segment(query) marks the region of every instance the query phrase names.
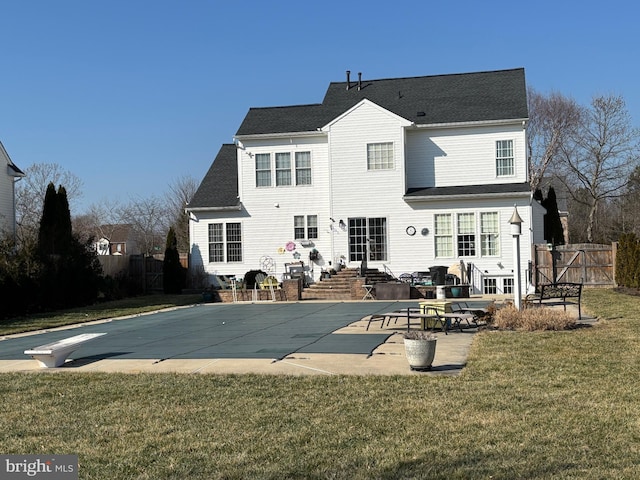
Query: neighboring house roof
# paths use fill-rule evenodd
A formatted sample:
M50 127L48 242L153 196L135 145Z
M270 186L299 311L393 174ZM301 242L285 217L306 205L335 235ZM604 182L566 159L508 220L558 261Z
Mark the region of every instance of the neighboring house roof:
M463 197L470 196L495 196L506 195L510 196L520 193L527 197L531 192L529 182L524 183L492 184L487 184L464 186L453 186L420 188L409 188L404 198L408 200L429 199L437 200L442 197L446 196L448 200L457 196Z
M111 243L125 243L130 240L132 228L132 224L106 224L100 226L96 236L100 240L105 239Z
M187 210L196 210L200 208L240 208L240 203L238 193L238 174L236 145L232 144L223 144L210 168L193 197L187 206Z
M528 117L524 68L510 70L362 81L359 89L359 81L350 81L347 89L347 82L335 82L331 83L321 104L304 105L281 107L251 108L235 136L287 133L308 132L317 131L338 116L364 99L368 100L418 125L426 125L524 119Z

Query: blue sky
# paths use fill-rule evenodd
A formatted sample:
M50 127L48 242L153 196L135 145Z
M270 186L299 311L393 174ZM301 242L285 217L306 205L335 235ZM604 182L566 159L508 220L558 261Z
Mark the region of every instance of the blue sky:
M249 107L320 103L330 81L344 81L347 69L368 79L433 75L525 67L527 84L542 92L559 91L585 105L596 94L623 95L635 126L640 125L638 7L631 1L586 2L428 1L299 1L129 0L0 0L0 139L14 162L23 169L35 163L57 163L82 179L84 196L71 212L80 215L89 204L122 201L166 193L169 184L184 174L202 179L222 143L230 143Z

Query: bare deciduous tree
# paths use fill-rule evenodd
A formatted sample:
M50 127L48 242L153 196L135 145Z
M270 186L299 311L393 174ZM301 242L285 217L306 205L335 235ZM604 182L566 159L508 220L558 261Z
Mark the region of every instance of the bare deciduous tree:
M92 237L96 240L100 237L111 238L115 227L123 222L122 215L123 208L118 201L110 201L91 204L84 214L74 217L73 222L74 230L82 239L87 240Z
M165 237L169 227L167 206L165 202L160 198L156 196L145 198L138 197L131 199L129 203L120 208L118 216L122 223L131 224L133 228L135 239L142 252L149 255L161 253L164 251Z
M66 170L57 163L43 163L30 165L24 170L25 176L16 185L16 203L17 237L20 243L28 243L37 233L42 212L45 196L49 183L53 183L56 187L63 186L67 193L67 197L71 210L76 201L82 196L82 181L74 174Z
M189 251L189 247L188 216L185 212L186 205L190 202L198 187L199 183L196 179L187 175L178 178L169 185L169 191L167 195L167 204L170 221L175 231L179 251L185 253Z
M85 238L92 236L111 238L114 230L124 225L131 225L134 238L142 253L149 254L162 253L165 238L170 227L173 226L178 240L179 251L187 253L189 248L188 235L188 218L184 211L186 205L190 200L197 189L198 183L195 179L189 176L183 176L170 183L168 192L162 196L142 197L131 198L126 204L111 201L98 204L92 204L84 214L74 219L74 226L77 233L81 233Z
M569 141L561 143L559 151L564 172L559 178L565 183L573 201L586 207L588 212L586 226L586 240L592 243L594 239L594 230L598 217L598 210L602 202L622 195L640 158L640 131L632 126L624 99L619 96L600 96L594 98L589 108L585 110L578 127L572 134Z
M557 92L553 92L547 96L541 94L529 87L528 94L529 121L527 129L528 164L531 189L535 191L541 184L543 177L556 156L561 145L575 130L579 123L581 112L579 105L572 99L568 98Z
M618 201L619 207L619 212L620 233L633 233L640 238L640 218L638 215L638 205L640 205L640 165L637 165L631 175L624 194Z

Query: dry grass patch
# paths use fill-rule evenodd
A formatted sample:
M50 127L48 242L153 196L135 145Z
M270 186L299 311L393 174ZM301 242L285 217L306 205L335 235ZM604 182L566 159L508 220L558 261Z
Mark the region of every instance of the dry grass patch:
M576 323L575 319L569 314L563 311L550 308L540 307L529 308L519 311L511 304L501 309L497 310L493 318L493 324L496 328L508 330L537 331L542 331L551 330L555 331L566 330L575 327Z

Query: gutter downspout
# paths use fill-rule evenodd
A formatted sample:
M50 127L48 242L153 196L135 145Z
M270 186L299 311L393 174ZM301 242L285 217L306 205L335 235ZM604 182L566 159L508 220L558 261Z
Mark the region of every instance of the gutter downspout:
M333 196L333 191L332 186L333 182L332 173L332 160L331 137L330 130L327 136L328 164L329 188L329 199L328 197L329 205L329 217L334 219ZM332 228L330 231L331 238L330 243L330 256L332 263L332 267L335 254L335 236Z
M23 177L24 176L19 176L14 178L13 187L13 215L12 230L12 234L14 242L16 241L17 231L17 216L16 205L15 184L20 181Z

